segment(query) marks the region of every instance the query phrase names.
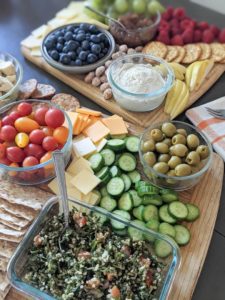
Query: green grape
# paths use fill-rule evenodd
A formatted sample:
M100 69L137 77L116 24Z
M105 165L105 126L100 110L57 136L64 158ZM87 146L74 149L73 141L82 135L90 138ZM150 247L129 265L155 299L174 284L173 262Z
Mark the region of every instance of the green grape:
M140 14L141 14L145 13L146 8L146 4L145 0L134 0L132 5L133 9L134 12Z
M129 5L127 0L116 0L114 6L115 4L115 8L118 13L123 14L127 12L129 8Z
M161 14L162 13L165 11L165 7L160 4L161 3L156 0L153 0L149 2L148 7L148 12L152 15L156 15L157 13L158 10Z
M103 6L104 2L103 0L91 0L91 6L93 6L95 8L101 8Z
M118 19L119 15L117 11L116 13L115 7L113 5L109 7L108 6L107 15L107 16L111 17L115 19Z
M93 19L95 19L101 22L104 22L105 20L104 18L98 15L86 8L84 8L84 13L89 17ZM98 7L96 7L96 3L98 2L93 2L96 1L97 0L94 0L94 1L88 1L87 3L91 6L98 10L100 10L100 8ZM98 0L99 1L101 0Z

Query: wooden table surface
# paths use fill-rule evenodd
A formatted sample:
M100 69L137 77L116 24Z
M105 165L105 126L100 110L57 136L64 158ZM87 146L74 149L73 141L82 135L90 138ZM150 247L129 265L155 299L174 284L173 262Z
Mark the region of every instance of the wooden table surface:
M71 0L38 0L0 0L0 51L8 52L17 57L22 64L24 69L24 79L32 78L36 78L39 82L51 84L55 86L58 92L68 92L78 97L81 101L82 105L87 106L94 109L98 109L106 113L105 111L86 98L80 95L64 84L50 75L39 69L24 59L20 52L20 41L30 34L31 30L35 29L53 17L57 11L66 6ZM225 276L225 192L225 180L224 178L222 195L220 207L216 224L212 240L203 270L193 296L193 300L225 300L224 280ZM217 25L220 27L225 27L225 16L192 3L188 0L161 0L162 3L168 5L182 6L186 7L188 14L192 17L198 20L204 20ZM224 86L225 78L225 73L212 88L202 97L198 101L195 106L205 103L225 95L225 90ZM187 122L186 116L182 115L178 119ZM221 5L224 5L224 0L221 0Z

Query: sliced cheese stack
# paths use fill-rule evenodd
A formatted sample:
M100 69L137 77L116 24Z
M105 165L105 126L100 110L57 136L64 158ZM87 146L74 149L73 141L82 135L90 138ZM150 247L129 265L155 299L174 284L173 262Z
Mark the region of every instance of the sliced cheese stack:
M0 96L1 96L7 93L13 88L16 83L16 70L14 64L10 61L8 61L0 60Z

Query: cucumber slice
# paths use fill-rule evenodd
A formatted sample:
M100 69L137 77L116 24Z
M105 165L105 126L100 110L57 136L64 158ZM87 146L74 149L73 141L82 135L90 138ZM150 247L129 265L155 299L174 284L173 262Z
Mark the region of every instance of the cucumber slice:
M159 232L166 235L170 236L171 238L175 238L176 232L174 228L175 227L170 224L165 222L164 222L160 224L159 227Z
M130 178L132 183L135 184L141 180L141 176L140 173L139 173L135 170L133 171L128 173L128 175Z
M159 221L155 219L153 219L149 220L146 224L146 228L150 229L156 232L158 232L159 227L160 223ZM145 234L144 236L146 240L153 242L155 239L154 237L149 234Z
M131 219L131 217L129 213L125 211L121 210L116 210L112 212L112 213L117 215L123 218L128 220L129 222ZM111 219L110 221L113 228L116 229L121 230L125 228L126 226L126 225L118 221Z
M147 222L151 219L154 219L159 220L158 208L156 206L152 205L147 205L149 206L146 206L143 213L143 217L146 222Z
M128 175L124 174L122 174L121 177L122 178L124 182L125 188L124 190L127 191L130 189L131 185L131 181Z
M140 139L139 138L135 136L130 136L132 137L128 137L126 140L126 149L131 152L135 153L138 152L139 148Z
M103 224L109 219L104 215L102 214L97 212L93 212L92 215L96 217L97 221L102 224Z
M199 209L196 205L192 204L188 204L190 203L186 204L186 206L188 210L188 214L185 220L189 222L192 222L199 218L200 214L200 210Z
M163 240L156 240L155 243L155 252L157 256L161 258L165 258L169 256L172 252L172 248L170 244Z
M108 149L103 149L100 153L102 156L104 160L104 164L107 166L109 166L113 164L115 160L115 154L112 150Z
M129 153L125 153L121 155L118 161L118 164L121 169L126 172L129 172L135 170L136 166L136 160L135 156Z
M127 193L122 194L122 195L119 200L118 202L118 206L120 210L129 211L131 210L133 205L132 204L132 199L129 193L125 192Z
M108 182L107 187L107 191L110 195L115 196L119 196L124 190L125 184L124 186L124 181L119 177L115 177L113 178Z
M125 141L121 139L112 139L108 141L107 144L108 148L116 152L121 151L125 148Z
M101 199L100 206L101 207L111 212L112 211L117 207L117 203L116 200L115 200L109 196L105 196Z
M156 194L154 195L144 195L142 202L145 205L152 204L157 206L161 206L163 202L160 195Z
M128 232L129 236L133 239L131 240L137 241L142 240L144 239L144 235L143 235L142 231L141 231L137 229L132 227L128 227ZM133 220L135 221L132 221L132 224L140 226L140 227L144 227L145 229L145 223L141 221L137 220Z
M89 161L94 172L98 172L103 166L104 168L104 161L103 157L100 153L96 153L92 155L91 155L88 160Z
M171 203L170 203L168 207L168 211L171 216L179 220L184 220L188 215L188 210L186 205L179 201L175 201Z
M170 224L175 224L177 221L177 219L171 216L168 211L168 205L166 204L162 206L159 209L159 216L161 220Z
M102 197L107 196L110 194L107 192L107 188L105 186L100 189L100 194L101 192Z
M176 241L178 245L183 246L189 243L191 235L190 236L190 231L185 227L182 225L176 225L174 226L175 232L175 241Z
M170 203L174 201L178 201L179 200L178 195L175 191L168 189L161 189L160 192L162 199L165 203Z
M121 230L113 229L113 230L117 235L122 236L127 236L128 234L127 228Z
M143 213L145 208L143 205L141 205L137 207L132 210L132 213L135 218L141 221L144 221L143 217Z
M138 193L134 190L130 190L129 192L131 196L133 205L135 207L137 207L142 204L142 200L138 195Z
M120 169L116 166L114 164L110 169L109 171L111 175L111 177L118 177L121 173Z
M126 138L128 136L126 134L122 134L120 135L111 135L111 138L114 139L122 139L122 140Z
M138 181L140 182L136 182L135 184L135 188L136 190L140 187L147 186L151 185L147 182L143 181Z
M96 175L99 179L103 179L109 172L109 168L106 166L107 167L103 167L100 171L96 173Z
M158 194L158 188L155 187L151 185L142 185L138 187L138 189L137 187L138 195L142 197L142 196L147 195L153 195Z
M104 186L110 181L111 177L110 173L107 173L101 180L101 185L105 185Z
M100 192L97 190L93 190L92 193L93 193L99 198L96 200L96 204L94 205L99 205L101 198L102 197Z

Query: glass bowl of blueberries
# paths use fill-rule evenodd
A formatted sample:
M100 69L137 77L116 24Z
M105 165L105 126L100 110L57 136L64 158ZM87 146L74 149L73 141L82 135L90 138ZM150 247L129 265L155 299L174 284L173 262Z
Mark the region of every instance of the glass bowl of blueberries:
M62 71L77 74L87 73L104 64L108 60L109 60L115 49L115 41L112 35L106 30L92 24L84 23L76 23L62 26L50 32L44 39L42 45L42 54L47 63L56 68Z

